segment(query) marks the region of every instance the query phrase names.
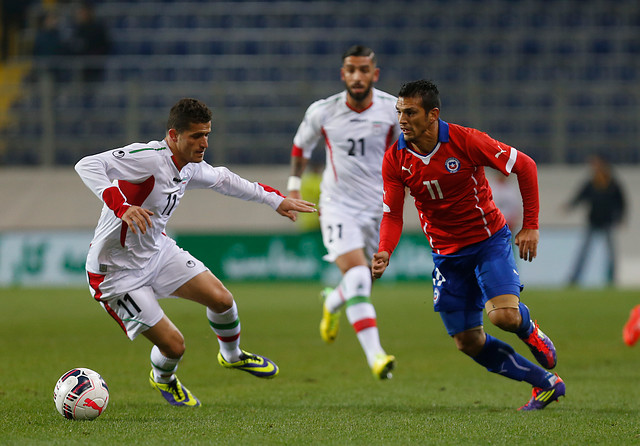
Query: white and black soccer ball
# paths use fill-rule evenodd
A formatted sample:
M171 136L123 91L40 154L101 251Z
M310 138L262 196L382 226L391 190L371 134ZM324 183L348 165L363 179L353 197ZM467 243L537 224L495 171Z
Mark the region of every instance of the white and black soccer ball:
M107 406L109 399L109 391L106 383L102 377L96 372L87 368L74 368L63 374L56 384L53 393L53 398L56 408L61 415L68 419L81 420L92 420L100 416Z

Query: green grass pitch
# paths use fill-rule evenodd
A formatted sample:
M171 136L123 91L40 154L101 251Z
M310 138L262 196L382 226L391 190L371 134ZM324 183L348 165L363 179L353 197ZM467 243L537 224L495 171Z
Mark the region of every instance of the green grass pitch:
M558 350L557 371L567 384L567 396L539 413L520 413L515 410L530 398L530 386L489 373L456 350L432 307L430 283L374 285L373 297L384 348L397 357L398 366L391 381L374 381L354 334L343 314L340 334L334 345L324 345L317 332L321 309L317 294L322 285L314 283L227 283L239 304L243 348L268 356L279 364L282 373L274 380L261 380L241 372L224 369L216 363L217 343L200 305L180 300L162 300L164 310L186 336L187 351L178 371L182 381L202 402L200 409L170 407L148 384L150 343L143 337L131 343L84 289L2 289L0 298L0 444L94 444L186 444L379 445L430 444L560 445L633 444L640 443L640 345L631 349L622 342L621 329L632 307L640 302L639 291L526 289L522 296L543 329L553 339ZM101 373L110 387L110 404L101 417L88 423L65 420L56 412L52 399L53 386L62 373L73 367L89 367ZM512 335L487 326L487 331L512 344L520 353L532 358L525 346Z

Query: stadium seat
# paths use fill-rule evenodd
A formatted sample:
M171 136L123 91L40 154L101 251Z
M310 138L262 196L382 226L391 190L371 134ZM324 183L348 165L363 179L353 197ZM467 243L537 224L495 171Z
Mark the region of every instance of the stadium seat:
M478 117L486 118L508 114L510 124L495 123L495 128L506 137L523 138L523 146L539 152L540 159L551 160L550 149L537 141L541 133L547 137L550 130L532 122L532 117L557 114L560 106L568 123L563 140L574 138L586 149L600 144L597 131L619 142L625 159L633 158L639 131L627 124L640 106L640 66L637 62L640 52L640 15L633 1L589 2L577 9L574 2L520 2L513 0L436 0L419 4L411 0L314 2L286 0L224 2L160 0L95 0L97 11L112 32L112 55L107 58L105 82L88 97L77 93L84 88L71 75L57 86L50 102L42 98L37 73L26 81L30 91L11 108L17 122L40 119L43 104L52 102L57 131L72 155L58 155L59 162L70 162L80 151L86 128L81 124L87 110L99 109L120 119L139 103L139 137L158 137L158 123L147 120L163 115L179 94L189 92L215 98L217 107L224 106L226 129L242 127L245 109L253 111L259 120L244 138L263 141L260 150L240 147L249 143L230 133L221 136L231 143L229 161L286 163L286 150L307 106L314 100L340 90L339 67L341 52L354 43L367 43L375 49L381 69L380 87L394 95L406 80L432 78L442 87L444 117L474 126ZM0 130L8 144L23 144L33 152L41 142L38 130L25 136L9 128ZM582 114L601 121L610 116L624 125L601 128L576 125ZM114 132L114 138L123 142L126 129L102 122L96 130ZM70 2L57 2L62 11L71 10ZM579 159L578 153L567 152L570 159ZM34 128L43 128L42 122L34 122ZM133 87L137 95L127 93Z

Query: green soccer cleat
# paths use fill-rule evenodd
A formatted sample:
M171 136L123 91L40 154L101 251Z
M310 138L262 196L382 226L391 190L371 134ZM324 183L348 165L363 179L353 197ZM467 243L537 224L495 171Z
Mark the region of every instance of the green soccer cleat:
M225 360L220 352L217 357L219 364L227 368L232 368L245 371L259 378L274 378L279 372L279 368L274 362L267 358L260 355L250 353L243 350L240 360L232 363Z
M396 359L394 355L379 354L376 358L372 367L372 372L375 378L382 380L391 379L392 375L391 371L395 368L396 363Z
M149 381L152 387L158 390L163 397L172 405L179 406L196 407L200 406L200 401L195 397L191 393L188 389L181 384L177 377L175 380L169 383L157 383L154 378L153 370L151 370Z
M323 316L320 325L320 333L321 337L326 343L330 344L334 342L337 336L341 312L331 313L324 304L324 302L327 297L333 290L332 288L326 288L321 291L320 296L323 302Z

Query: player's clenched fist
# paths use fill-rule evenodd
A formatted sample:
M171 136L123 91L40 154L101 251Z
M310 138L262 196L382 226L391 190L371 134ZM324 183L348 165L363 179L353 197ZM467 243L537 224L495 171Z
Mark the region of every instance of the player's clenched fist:
M386 251L382 251L373 255L372 264L372 274L375 279L380 278L383 274L385 270L389 263L389 253Z

